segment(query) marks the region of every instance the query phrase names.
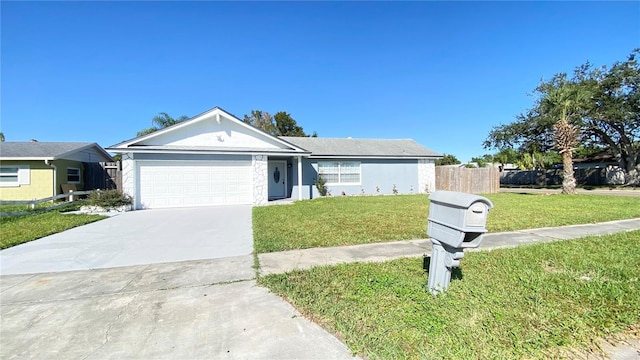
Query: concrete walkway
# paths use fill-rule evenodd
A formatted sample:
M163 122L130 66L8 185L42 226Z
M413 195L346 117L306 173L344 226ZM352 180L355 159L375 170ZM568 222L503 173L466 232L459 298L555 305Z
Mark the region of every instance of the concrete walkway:
M255 271L251 268L253 257L245 256L78 271L0 276L0 359L45 358L120 359L124 358L193 359L215 358L226 359L347 359L353 358L345 345L318 325L304 318L289 303L255 284ZM311 249L259 255L262 274L271 274L314 266L356 261L383 261L406 256L421 256L430 250L430 241L418 240L323 249ZM606 234L640 229L640 218L597 224L528 230L487 235L481 248L488 249ZM611 360L637 358L640 343L602 345Z
M260 275L266 275L287 272L298 269L307 269L315 266L328 265L351 262L370 262L383 261L406 257L420 257L425 254L430 255L431 241L427 239L417 239L413 240L327 248L318 248L261 254L258 256L260 264ZM602 223L548 228L532 229L510 232L487 234L479 248L481 250L512 247L529 244L578 238L595 235L603 235L640 229L640 219L635 219L606 222Z

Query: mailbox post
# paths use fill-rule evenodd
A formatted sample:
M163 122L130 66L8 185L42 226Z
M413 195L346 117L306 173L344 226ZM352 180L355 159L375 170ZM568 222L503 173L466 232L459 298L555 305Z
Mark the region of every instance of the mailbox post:
M435 191L429 198L431 203L429 213L427 233L432 242L432 253L430 261L428 281L428 288L434 295L447 290L450 282L452 269L460 265L460 261L464 256L463 248L474 248L479 246L483 236L487 231L485 227L489 209L493 208L492 202L484 197L460 192L444 191Z

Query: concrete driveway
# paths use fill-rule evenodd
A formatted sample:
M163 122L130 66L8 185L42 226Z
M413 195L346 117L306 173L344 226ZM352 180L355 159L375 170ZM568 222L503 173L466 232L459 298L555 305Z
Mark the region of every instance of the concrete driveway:
M251 221L251 206L206 207L146 210L129 212L4 250L0 251L0 275L40 273L120 267L125 266L235 257L242 256L251 256L253 248Z
M0 358L109 359L353 359L346 346L319 326L306 319L289 304L256 283L252 251L251 206L226 206L220 207L138 211L127 213L8 249L1 252L0 301Z

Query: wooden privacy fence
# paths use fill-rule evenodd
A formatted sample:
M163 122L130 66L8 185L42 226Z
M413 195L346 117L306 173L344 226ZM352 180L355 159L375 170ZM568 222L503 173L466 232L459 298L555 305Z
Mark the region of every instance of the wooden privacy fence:
M116 189L122 192L122 180L121 161L117 162L86 163L85 164L84 178L85 182L85 189Z
M456 191L470 193L495 193L499 192L500 186L500 174L497 168L467 168L447 166L436 166L436 189L441 190Z

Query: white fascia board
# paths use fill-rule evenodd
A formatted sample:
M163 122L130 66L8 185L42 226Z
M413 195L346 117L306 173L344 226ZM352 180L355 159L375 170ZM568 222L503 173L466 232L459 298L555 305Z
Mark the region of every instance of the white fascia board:
M56 159L52 157L0 157L0 161L52 161Z
M415 159L417 160L422 159L437 159L443 156L365 156L343 155L310 155L308 159L399 159L397 160L406 159L410 159L408 160Z
M143 153L166 154L187 154L200 155L198 154L207 155L267 155L290 156L299 156L308 157L310 153L305 153L285 151L242 151L237 151L231 150L227 151L213 150L200 150L162 149L163 150L155 149L123 148L124 149L112 148L108 148L108 150L117 153Z

